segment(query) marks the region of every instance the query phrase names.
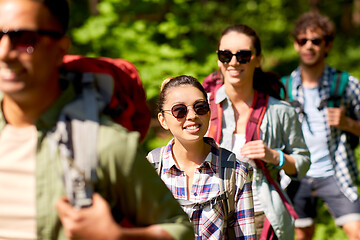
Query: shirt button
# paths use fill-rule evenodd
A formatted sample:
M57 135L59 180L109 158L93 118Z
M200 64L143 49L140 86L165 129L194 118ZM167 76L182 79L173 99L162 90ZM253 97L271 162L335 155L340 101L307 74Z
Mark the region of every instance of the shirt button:
M197 196L197 193L195 191L194 196Z

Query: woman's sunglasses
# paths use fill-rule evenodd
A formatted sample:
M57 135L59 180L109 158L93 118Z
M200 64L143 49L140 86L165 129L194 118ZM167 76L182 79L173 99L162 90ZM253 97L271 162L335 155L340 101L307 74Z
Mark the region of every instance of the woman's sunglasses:
M0 41L4 35L8 36L11 42L12 48L17 50L20 51L25 51L23 52L29 51L28 48L31 47L33 51L33 49L39 41L41 36L48 36L54 39L60 39L63 35L62 33L54 31L42 30L16 30L14 31L0 30Z
M241 50L237 52L234 54L228 50L217 50L218 60L225 64L229 63L234 55L236 56L237 61L241 64L245 64L250 62L252 54L252 51L250 50Z
M176 104L170 109L172 110L162 110L162 112L169 111L171 112L174 117L178 119L183 118L187 115L188 111L188 107L184 104ZM205 101L196 101L192 106L194 110L197 115L203 115L207 114L210 110L209 104Z
M304 46L308 41L311 41L312 44L318 46L322 43L323 39L324 38L315 38L311 39L303 38L299 38L301 39L296 39L297 42L300 46Z

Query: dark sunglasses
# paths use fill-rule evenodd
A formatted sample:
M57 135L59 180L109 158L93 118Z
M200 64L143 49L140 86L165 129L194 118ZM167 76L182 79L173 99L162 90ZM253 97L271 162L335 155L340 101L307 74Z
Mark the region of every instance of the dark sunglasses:
M233 56L235 55L237 60L240 64L245 64L250 62L252 54L252 51L250 50L241 50L237 52L234 54L228 50L217 50L217 53L219 61L226 64L230 62Z
M311 41L312 44L318 46L322 43L323 39L324 38L314 38L312 39L302 38L300 39L295 40L297 41L297 42L300 46L304 46L308 41Z
M30 47L34 48L40 39L41 36L48 36L54 39L60 39L63 35L62 33L54 31L42 30L18 30L10 31L0 30L0 41L4 35L7 35L10 39L12 46L12 48L17 50L24 51L28 51L29 46Z
M176 104L170 109L172 110L162 110L163 112L166 111L170 111L174 117L179 119L184 117L187 115L188 111L188 107L184 104ZM205 101L197 101L193 104L193 108L196 114L199 115L203 115L207 114L210 110L209 104Z

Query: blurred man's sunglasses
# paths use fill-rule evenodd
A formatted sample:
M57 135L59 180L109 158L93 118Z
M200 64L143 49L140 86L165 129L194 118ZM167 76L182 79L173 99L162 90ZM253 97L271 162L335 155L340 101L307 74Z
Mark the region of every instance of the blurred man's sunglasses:
M309 39L305 38L301 38L296 40L297 42L300 46L304 46L308 41L311 41L312 44L318 46L322 43L323 39L324 38L317 38Z
M2 40L3 36L6 35L8 36L11 42L12 48L22 52L26 52L30 54L34 51L34 48L40 39L41 36L46 36L50 37L54 39L60 39L63 35L62 33L54 31L46 30L14 30L10 31L4 30L0 30L0 40Z

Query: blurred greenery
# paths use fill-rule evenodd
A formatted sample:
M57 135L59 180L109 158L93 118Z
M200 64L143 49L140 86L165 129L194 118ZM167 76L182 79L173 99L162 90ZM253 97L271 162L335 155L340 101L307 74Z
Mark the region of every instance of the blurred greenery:
M360 58L358 42L359 34L355 19L360 12L355 12L353 5L354 1L344 0L310 1L313 5L303 0L253 0L245 1L223 0L212 1L202 0L197 1L179 0L101 0L97 6L98 13L92 14L85 6L92 1L79 0L72 2L72 17L70 34L73 40L72 52L92 56L105 56L117 58L124 58L134 63L139 69L149 101L153 101L158 95L160 82L167 77L182 74L190 74L201 80L217 68L216 55L217 41L223 29L229 25L240 23L246 24L254 28L258 33L262 41L264 58L263 69L274 71L281 75L288 74L297 64L297 55L293 49L292 40L290 36L294 21L302 13L316 7L335 21L337 28L337 36L332 50L328 58L329 64L338 68L346 70L358 77L360 72L356 64ZM353 10L346 14L349 7Z
M71 0L71 18L69 34L73 41L71 53L96 57L101 56L126 59L135 64L139 71L153 115L156 116L155 108L161 82L167 77L183 74L192 75L201 81L209 74L217 69L216 51L218 39L221 33L227 26L235 24L247 24L256 30L262 40L263 56L263 70L273 71L281 75L289 74L298 64L298 59L293 47L293 41L290 35L295 20L304 12L312 9L316 9L333 19L336 25L337 33L333 48L328 57L328 64L342 70L348 71L356 77L360 78L360 69L358 65L360 58L360 33L359 29L360 21L360 0L218 0L100 0ZM345 235L336 227L327 212L322 207L315 239L344 239ZM144 145L146 151L165 144L170 136L165 134L159 139L156 124L150 130Z

